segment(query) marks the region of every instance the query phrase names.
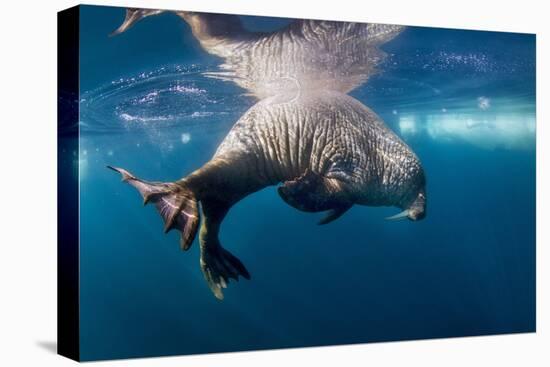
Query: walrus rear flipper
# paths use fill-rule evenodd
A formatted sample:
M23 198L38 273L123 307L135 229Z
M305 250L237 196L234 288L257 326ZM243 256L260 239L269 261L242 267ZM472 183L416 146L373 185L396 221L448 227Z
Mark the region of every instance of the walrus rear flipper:
M149 182L140 179L123 169L109 166L107 167L121 174L123 183L124 181L135 187L143 197L144 201L144 205L151 202L154 203L162 218L165 224L165 233L175 228L181 232L181 237L180 244L183 251L189 249L195 237L199 222L199 215L197 201L194 194L186 188L180 185L173 183Z
M200 266L208 285L215 297L221 300L224 298L222 289L227 287L227 285L231 279L238 281L238 277L241 276L249 280L251 275L241 261L227 250L221 246L219 239L219 229L222 222L230 207L228 203L210 198L201 201L202 215L203 219L199 237L200 241Z
M224 296L223 295L222 289L227 287L227 284L231 278L238 281L238 276L241 276L249 280L251 279L249 272L239 259L232 254L227 250L220 246L209 246L201 248L201 255L200 264L205 278L210 289L216 298L223 300Z

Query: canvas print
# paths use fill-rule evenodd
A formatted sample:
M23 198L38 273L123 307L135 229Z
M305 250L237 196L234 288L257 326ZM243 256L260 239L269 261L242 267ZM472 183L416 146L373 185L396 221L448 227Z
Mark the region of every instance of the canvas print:
M525 34L419 27L401 25L261 17L173 10L80 6L59 14L59 189L60 195L59 292L60 352L74 359L91 360L286 348L526 332L535 332L535 34Z

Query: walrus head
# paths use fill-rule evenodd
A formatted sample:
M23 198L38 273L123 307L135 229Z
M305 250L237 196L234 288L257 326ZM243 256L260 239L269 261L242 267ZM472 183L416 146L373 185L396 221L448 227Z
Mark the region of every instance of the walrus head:
M420 220L425 218L426 214L426 199L425 190L421 189L411 203L401 212L393 216L385 218L388 220L397 220L408 219L414 221Z

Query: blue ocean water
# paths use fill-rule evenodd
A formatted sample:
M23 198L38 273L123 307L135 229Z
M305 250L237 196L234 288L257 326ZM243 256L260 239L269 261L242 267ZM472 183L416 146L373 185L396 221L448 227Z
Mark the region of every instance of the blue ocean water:
M80 83L80 149L77 154L80 173L80 284L81 357L86 360L262 349L525 332L535 331L535 35L411 27L382 47L388 55L377 74L351 94L376 112L420 157L427 176L428 216L420 222L387 222L384 218L397 212L395 208L354 207L340 219L324 227L316 224L321 215L299 212L283 202L272 186L250 196L233 207L223 224L220 237L222 244L245 263L253 278L228 285L223 302L212 296L200 270L197 243L187 252L180 251L178 233L162 234L162 221L153 207L142 207L140 196L105 165L125 167L143 179L165 181L180 179L208 161L235 121L256 101L232 83L206 78L202 72L216 69L221 60L204 52L185 23L171 13L147 18L119 37L107 37L124 19L124 9L86 6L81 8ZM275 30L290 20L243 17L246 27L256 30Z

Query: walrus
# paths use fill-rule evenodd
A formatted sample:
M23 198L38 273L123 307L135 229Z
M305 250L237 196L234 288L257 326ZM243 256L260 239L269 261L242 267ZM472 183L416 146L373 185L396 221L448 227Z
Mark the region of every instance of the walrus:
M322 90L286 98L282 96L270 97L256 103L236 122L211 159L199 169L175 182L148 182L121 168L108 167L122 174L122 180L137 188L146 203L154 203L165 223L164 232L176 229L181 232L180 248L187 250L193 242L200 222L199 238L200 246L200 266L210 289L218 299L223 299L223 290L231 278L237 280L239 276L250 279L250 274L240 260L221 246L218 234L222 221L232 206L245 197L265 187L282 183L278 188L279 195L286 203L299 210L307 212L328 212L319 223L326 224L338 218L354 205L379 206L396 206L403 211L389 219L421 220L426 214L426 182L423 169L417 156L374 112L352 97L339 92Z
M259 99L299 90L312 89L328 89L347 93L367 81L369 77L377 72L376 67L386 56L379 46L391 40L401 33L404 27L399 25L296 19L282 29L272 32L254 32L245 30L238 15L204 13L184 11L172 11L190 25L193 34L205 51L213 55L223 58L224 62L220 67L221 71L204 73L208 76L232 81ZM141 19L163 13L164 10L128 8L123 24L111 35L121 34L126 31Z

